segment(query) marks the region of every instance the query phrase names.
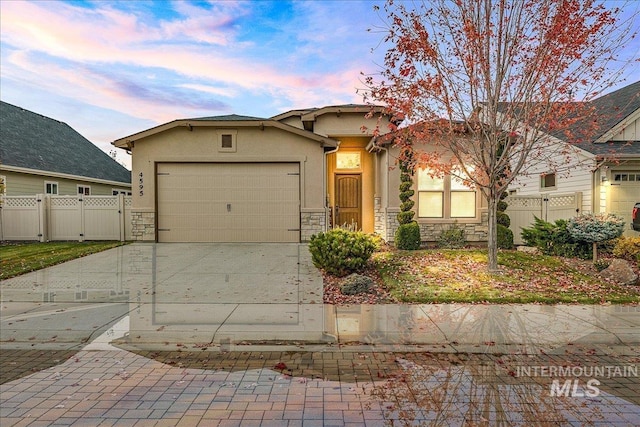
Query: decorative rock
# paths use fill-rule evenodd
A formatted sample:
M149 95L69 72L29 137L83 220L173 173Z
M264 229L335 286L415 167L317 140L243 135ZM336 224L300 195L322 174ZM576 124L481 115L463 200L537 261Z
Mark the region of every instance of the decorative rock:
M369 293L373 284L373 280L367 276L356 274L355 273L348 276L343 279L340 285L340 289L343 294L348 295L355 295L360 294Z
M517 249L518 252L521 252L534 255L539 255L542 253L541 252L538 248L534 247L524 246L518 246Z
M599 273L603 279L622 285L636 285L638 282L638 276L631 267L627 261L620 259L614 259L608 267Z

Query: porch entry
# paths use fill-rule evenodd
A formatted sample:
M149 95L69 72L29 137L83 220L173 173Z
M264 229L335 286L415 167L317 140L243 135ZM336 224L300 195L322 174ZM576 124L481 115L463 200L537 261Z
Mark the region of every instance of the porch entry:
M335 196L334 217L333 226L336 227L338 226L355 224L355 228L358 230L362 229L362 174L335 174Z

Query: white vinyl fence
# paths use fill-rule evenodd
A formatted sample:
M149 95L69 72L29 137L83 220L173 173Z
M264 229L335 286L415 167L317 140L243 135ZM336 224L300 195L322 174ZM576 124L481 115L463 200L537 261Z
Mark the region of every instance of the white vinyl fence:
M114 196L57 196L40 194L33 196L3 196L0 202L0 240L40 241L41 242L59 240L118 240L123 241L131 239L131 196L118 195Z
M576 193L552 195L545 194L537 196L510 196L505 200L508 205L506 212L509 216L511 221L510 229L514 232L514 244L524 244L521 237L521 229L529 227L534 223L534 216L549 222L553 222L559 219L568 219L575 216L581 212L582 208L582 192L574 192Z

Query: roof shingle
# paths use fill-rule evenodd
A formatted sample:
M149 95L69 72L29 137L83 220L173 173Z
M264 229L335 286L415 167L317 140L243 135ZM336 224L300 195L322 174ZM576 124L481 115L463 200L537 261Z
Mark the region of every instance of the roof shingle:
M64 123L21 108L0 100L0 163L11 166L80 176L117 182L131 183L131 173L125 168L72 128Z

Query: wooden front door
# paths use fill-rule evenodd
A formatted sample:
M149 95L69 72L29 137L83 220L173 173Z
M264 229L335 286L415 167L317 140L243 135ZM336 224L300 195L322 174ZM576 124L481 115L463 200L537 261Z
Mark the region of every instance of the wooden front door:
M361 217L362 213L361 174L335 174L335 199L334 222L334 226L338 226L355 224L356 229L359 230L362 228L362 221Z

